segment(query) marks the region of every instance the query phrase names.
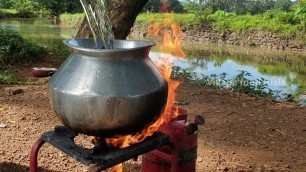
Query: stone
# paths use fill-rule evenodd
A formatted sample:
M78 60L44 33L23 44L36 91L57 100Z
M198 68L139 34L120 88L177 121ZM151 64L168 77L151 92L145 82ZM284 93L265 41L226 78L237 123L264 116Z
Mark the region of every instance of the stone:
M0 123L0 128L6 128L8 126L6 124L2 123Z
M18 89L14 90L10 93L13 95L15 95L23 93L25 91L22 89Z

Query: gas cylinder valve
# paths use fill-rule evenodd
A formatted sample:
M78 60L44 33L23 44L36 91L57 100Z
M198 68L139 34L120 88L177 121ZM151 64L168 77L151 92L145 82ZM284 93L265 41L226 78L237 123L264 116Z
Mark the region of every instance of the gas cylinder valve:
M205 118L199 115L198 114L195 118L193 123L190 123L187 125L189 132L190 135L193 134L198 131L198 125L204 125L205 123Z

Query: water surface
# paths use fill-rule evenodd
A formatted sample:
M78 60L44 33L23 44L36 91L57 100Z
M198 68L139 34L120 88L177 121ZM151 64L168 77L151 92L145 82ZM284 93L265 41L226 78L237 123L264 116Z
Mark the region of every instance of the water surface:
M76 35L77 31L77 28L59 26L55 24L54 20L44 19L0 19L0 27L3 28L7 28L12 29L21 33L24 37L37 41L41 42L60 41L70 38Z

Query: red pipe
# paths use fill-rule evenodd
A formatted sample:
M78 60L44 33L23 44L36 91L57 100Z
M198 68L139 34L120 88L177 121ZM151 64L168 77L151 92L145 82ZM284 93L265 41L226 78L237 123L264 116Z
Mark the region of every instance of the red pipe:
M31 150L30 157L30 172L38 172L38 165L37 161L38 157L38 153L40 149L45 142L45 141L40 138L35 142L35 143L32 148Z

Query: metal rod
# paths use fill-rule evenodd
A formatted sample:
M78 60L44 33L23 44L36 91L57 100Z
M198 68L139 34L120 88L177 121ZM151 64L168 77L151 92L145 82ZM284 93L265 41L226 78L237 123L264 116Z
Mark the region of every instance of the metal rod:
M45 142L45 141L40 138L35 142L35 143L32 148L31 150L30 157L30 172L38 172L38 165L37 161L38 157L38 153L40 149Z

